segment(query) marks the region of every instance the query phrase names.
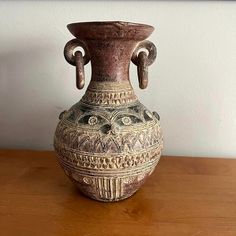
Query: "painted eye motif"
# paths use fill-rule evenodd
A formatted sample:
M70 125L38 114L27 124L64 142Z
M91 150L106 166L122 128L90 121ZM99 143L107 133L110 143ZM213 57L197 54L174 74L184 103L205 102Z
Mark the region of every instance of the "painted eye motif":
M127 126L132 124L132 121L130 117L124 116L126 117L124 117L121 119L123 124Z
M88 120L88 124L92 126L96 125L98 122L98 120L96 116L91 116Z

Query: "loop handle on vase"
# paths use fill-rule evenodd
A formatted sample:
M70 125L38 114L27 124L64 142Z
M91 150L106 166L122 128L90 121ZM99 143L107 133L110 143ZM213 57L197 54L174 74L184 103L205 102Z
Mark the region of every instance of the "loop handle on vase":
M155 45L151 42L147 40L138 44L133 53L131 59L132 61L137 67L138 78L139 82L139 86L141 89L145 89L147 87L148 83L148 66L149 66L154 62L156 58L157 52ZM145 49L148 51L148 55L144 50L141 49Z
M88 48L86 44L82 41L76 38L75 38L66 43L65 47L64 48L64 56L67 62L72 65L76 67L76 85L78 89L82 89L84 86L85 82L84 65L86 65L90 60L90 56ZM82 47L85 53L85 55L83 56L81 51L77 50L74 54L74 49L77 47Z

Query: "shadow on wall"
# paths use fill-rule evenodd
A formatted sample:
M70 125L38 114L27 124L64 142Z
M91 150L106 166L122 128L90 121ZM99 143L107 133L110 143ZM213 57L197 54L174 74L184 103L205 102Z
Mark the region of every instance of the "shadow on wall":
M22 48L0 55L0 110L1 108L0 125L1 129L0 136L0 148L22 148L43 149L53 148L53 137L55 128L58 121L58 115L63 109L59 103L64 100L52 95L55 94L62 96L59 85L56 85L60 72L60 68L58 71L58 62L54 62L56 58L63 58L57 55L56 51L49 46L40 49L38 45L28 45L27 48Z

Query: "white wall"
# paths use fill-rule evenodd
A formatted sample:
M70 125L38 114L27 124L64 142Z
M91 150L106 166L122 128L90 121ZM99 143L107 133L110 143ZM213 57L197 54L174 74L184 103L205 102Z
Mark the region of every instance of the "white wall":
M164 154L175 155L214 156L236 157L236 2L178 1L125 1L17 1L0 1L0 148L52 149L53 135L58 119L58 114L79 100L84 92L75 89L75 69L64 61L62 52L65 43L73 37L65 27L69 22L100 20L120 20L151 24L157 29L149 39L157 45L158 51L158 59L150 69L150 81L149 86L145 91L138 89L136 69L133 65L131 71L131 78L136 92L142 102L148 107L160 113L165 139L165 149ZM86 69L87 81L88 85L90 73L89 65Z

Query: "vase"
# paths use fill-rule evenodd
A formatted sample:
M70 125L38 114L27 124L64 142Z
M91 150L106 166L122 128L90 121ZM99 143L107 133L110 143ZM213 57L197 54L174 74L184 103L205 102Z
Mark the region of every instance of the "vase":
M64 54L66 61L74 66L76 71L76 85L78 89L83 89L85 82L84 66L91 60L92 74L91 79L86 91L81 100L66 111L62 112L59 117L60 121L57 126L54 138L54 146L59 162L65 173L75 184L83 194L96 200L107 202L117 201L127 198L136 192L154 170L160 158L163 145L163 139L160 124L160 118L157 112L151 112L143 105L139 101L135 94L129 79L129 68L131 60L137 67L138 80L140 89L146 88L148 83L148 68L156 58L156 47L150 41L144 40L155 30L151 25L123 22L84 22L68 24L68 30L76 37L65 45Z

